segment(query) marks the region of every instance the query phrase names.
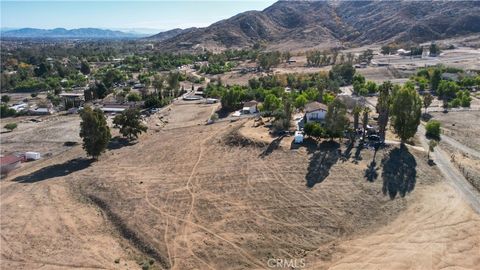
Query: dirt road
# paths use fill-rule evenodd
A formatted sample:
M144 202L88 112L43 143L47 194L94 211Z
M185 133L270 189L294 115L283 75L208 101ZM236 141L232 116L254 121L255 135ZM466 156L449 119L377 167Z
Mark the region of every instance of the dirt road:
M442 147L437 146L434 152L431 154L437 166L444 175L446 180L453 185L477 213L480 214L480 195L478 191L473 187L450 161L450 156L445 152L440 148ZM419 125L417 135L420 139L422 146L426 149L428 149L428 142L424 135L426 131L423 125Z

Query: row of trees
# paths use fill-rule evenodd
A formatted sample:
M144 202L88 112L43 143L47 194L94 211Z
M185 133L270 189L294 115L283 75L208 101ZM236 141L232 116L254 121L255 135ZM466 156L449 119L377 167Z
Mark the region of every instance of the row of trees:
M471 102L470 89L476 87L480 87L480 75L474 76L470 74L466 74L462 69L452 68L442 66L433 67L419 70L416 75L411 78L411 82L409 82L417 85L420 91L424 91L428 89L435 95L437 95L444 103L444 107L469 107ZM448 74L452 79L447 80L442 78L442 74Z

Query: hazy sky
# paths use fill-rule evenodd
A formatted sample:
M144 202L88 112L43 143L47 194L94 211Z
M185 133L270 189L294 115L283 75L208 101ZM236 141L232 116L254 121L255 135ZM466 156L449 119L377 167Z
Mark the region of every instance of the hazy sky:
M207 1L194 0L184 1L77 1L7 1L1 0L1 28L21 28L25 27L42 28L53 28L60 27L67 28L92 27L122 29L127 28L145 28L160 29L185 28L194 26L203 27L219 20L228 18L238 13L249 10L262 10L272 4L276 0L257 0L243 1L239 0Z

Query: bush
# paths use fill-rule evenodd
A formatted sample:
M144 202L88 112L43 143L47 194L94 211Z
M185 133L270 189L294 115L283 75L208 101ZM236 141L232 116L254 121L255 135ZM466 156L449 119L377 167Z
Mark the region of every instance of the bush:
M426 136L430 138L440 139L438 138L440 138L441 128L440 129L441 125L440 122L435 120L431 120L427 122L426 127Z
M14 109L10 109L6 104L1 104L0 107L0 118L8 117L10 116L14 116L16 115L16 111Z
M6 95L2 95L1 98L1 102L8 103L10 100L10 96Z
M141 96L138 93L134 92L129 94L128 93L127 100L131 102L133 101L137 102L135 101L140 101L142 100Z
M9 123L5 125L4 128L9 130L10 131L15 130L13 129L17 128L17 124L15 123Z
M318 123L312 122L308 122L310 123L306 123L304 127L304 131L306 135L313 137L317 139L321 138L326 136L326 130Z

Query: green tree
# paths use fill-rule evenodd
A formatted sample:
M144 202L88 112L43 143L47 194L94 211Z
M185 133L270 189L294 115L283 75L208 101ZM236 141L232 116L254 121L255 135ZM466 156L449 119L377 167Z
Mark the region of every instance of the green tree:
M451 81L441 80L440 82L437 90L438 96L442 97L442 99L447 99L454 97L457 92L459 89L458 85L455 82Z
M140 111L137 109L131 108L124 111L120 114L115 116L113 120L114 127L119 129L121 134L125 137L129 137L129 140L137 139L140 133L147 131L147 127L143 124L140 119L141 115Z
M336 138L342 138L343 134L349 123L347 115L347 109L345 104L339 99L335 99L335 100L331 102L328 106L328 108L325 120L325 125L328 135L331 139Z
M306 123L304 127L304 131L307 136L313 137L317 140L326 136L326 131L319 123L315 122L308 122L310 123Z
M106 87L104 83L100 82L98 82L85 91L89 93L85 93L86 95L86 100L95 99L102 99L106 97L110 92L108 88Z
M379 88L379 95L376 108L378 115L379 135L382 142L385 140L386 128L388 124L390 110L391 100L391 94L393 90L393 84L389 81L385 81Z
M127 99L128 101L133 102L141 101L142 99L142 97L137 92L133 92L129 94L128 93Z
M348 85L352 84L354 73L355 75L355 69L352 65L347 63L348 64L344 64L334 65L332 68L329 72L329 78L334 81L338 81L341 85Z
M222 92L221 99L222 108L228 111L231 111L239 108L241 104L242 100L243 93L241 89L238 87L233 87L230 89L226 90Z
M353 92L358 95L360 95L362 87L363 88L365 88L365 81L366 81L364 76L358 73L356 73L353 78L353 83L352 81L353 87Z
M170 97L175 96L175 94L178 90L180 85L179 81L180 77L180 73L178 72L170 72L167 78L168 90L170 91L169 95Z
M0 107L0 118L4 118L6 117L13 116L17 113L16 112L15 110L10 108L5 104L1 104Z
M273 112L280 108L281 104L281 100L273 94L268 94L265 98L264 102L263 103L263 107L264 111L271 112Z
M154 79L153 80L152 85L154 88L160 99L163 99L164 78L161 76L157 74L158 75L154 75Z
M275 126L280 129L283 130L287 130L289 129L291 124L292 108L293 108L292 103L289 97L285 95L282 99L282 111L277 111L274 113L275 117Z
M111 138L110 130L107 124L106 118L103 112L99 109L92 110L90 107L85 107L80 114L81 120L80 127L80 136L83 141L83 148L87 153L87 155L93 157L96 161L100 155L100 154L104 152Z
M259 67L267 71L269 71L271 67L273 67L279 64L281 55L280 52L274 51L275 52L270 52L262 53L258 55L258 63Z
M440 54L440 49L438 45L434 43L431 43L429 49L429 55L432 56L436 56Z
M415 90L409 88L403 87L401 89L395 92L392 98L392 106L391 110L392 116L392 124L394 129L396 133L400 138L403 145L406 141L414 136L420 123L421 110L422 106L422 102L418 94Z
M362 112L362 108L361 106L355 105L352 111L353 117L354 118L353 127L355 131L359 128L359 123L360 113Z
M427 112L427 110L429 106L430 106L433 101L434 97L429 93L426 93L423 97L423 105L425 109L425 115Z
M365 107L363 110L362 126L363 126L362 140L365 140L366 132L367 132L367 128L369 120L369 115L371 111L372 110L368 107Z
M81 63L80 70L82 74L86 75L90 74L91 71L90 68L89 64L85 61L82 61Z
M378 91L378 87L376 83L372 81L367 81L365 85L365 87L367 90L369 94L374 94Z
M433 120L429 120L426 125L425 127L426 131L426 136L430 138L435 138L433 139L439 140L440 139L441 129L441 125L439 121Z
M298 108L303 108L308 101L306 97L302 94L303 95L299 95L295 100L295 107Z
M433 71L433 73L430 80L430 86L432 91L437 91L439 84L440 84L442 72L440 68L435 68Z

